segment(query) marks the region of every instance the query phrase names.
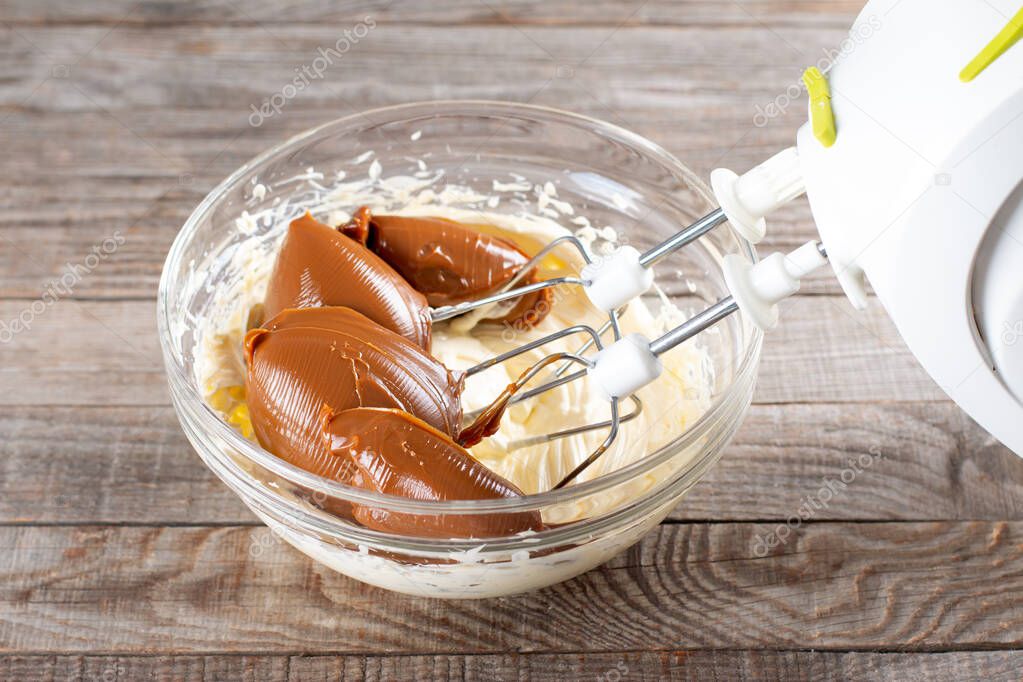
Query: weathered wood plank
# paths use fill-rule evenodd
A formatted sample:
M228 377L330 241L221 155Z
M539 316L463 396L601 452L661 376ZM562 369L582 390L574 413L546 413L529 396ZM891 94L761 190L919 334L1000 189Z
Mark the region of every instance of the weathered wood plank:
M498 656L375 657L371 658L295 657L290 660L291 680L435 679L552 680L595 679L601 682L620 680L811 680L873 679L900 682L909 679L956 682L965 679L1003 680L1016 682L1022 654L1014 651L980 652L959 652L936 654L872 654L819 652L731 651L667 651L658 653L584 654L551 655L529 654L509 654Z
M800 30L790 35L744 29L693 28L682 31L625 28L609 36L609 29L538 29L527 34L513 27L451 29L379 25L338 63L287 102L280 114L264 120L260 131L275 141L308 126L289 123L307 109L320 109L319 121L384 105L415 100L460 97L510 99L560 107L607 119L651 137L679 154L703 175L717 164L746 168L789 143L805 114L804 104L784 98L808 61L817 61L825 47L841 43L843 30ZM23 29L0 50L9 72L0 87L0 106L5 108L12 143L35 141L59 160L82 157L40 131L33 134L38 112L94 113L109 119L90 130L82 144L100 149L97 171L112 166L113 175L203 175L216 161L222 164L212 175L211 184L267 144L253 144L237 157L223 157L224 148L246 143L233 138L251 136L250 111L294 79L295 69L318 57L318 49L337 40L336 29L306 26L274 28L270 34L264 27L149 30L125 28ZM179 126L160 126L154 118L166 118L195 109L217 109L218 126L231 128L186 158L177 153L182 141L208 135L201 124L178 134ZM755 121L758 110L781 97L789 103L784 113L760 128ZM37 176L52 177L49 165L26 163L37 154L7 156ZM737 72L743 74L743 88L722 87L735 81ZM67 120L64 125L96 124L94 119ZM120 137L121 154L108 146ZM29 113L21 126L14 114Z
M678 521L709 520L772 520L783 523L809 501L815 501L813 520L1023 520L1023 460L997 444L950 403L905 403L882 405L755 405L723 458L687 496L669 518ZM219 482L194 454L169 407L11 407L0 415L0 524L252 524L258 522L228 488ZM861 455L876 455L869 466L846 483L842 475Z
M924 679L934 682L959 682L965 679L982 679L988 682L1017 682L1023 655L1018 651L955 652L926 654L765 651L667 651L619 653L460 655L394 656L151 656L0 656L0 676L25 682L80 682L128 679L171 679L181 682L210 682L226 679L242 679L251 682L286 680L297 682L383 680L515 680L560 681L573 679L620 680L651 680L723 679L732 680L831 680L868 679L901 682L910 679Z
M805 65L821 60L846 38L846 28L788 28L773 30L694 26L684 28L612 27L581 28L493 26L448 27L379 24L341 56L316 73L265 126L308 105L334 109L339 115L403 101L459 97L508 99L580 110L642 130L652 120L674 124L676 140L702 132L704 146L683 146L691 155L703 151L711 161L768 134L789 141L793 124L805 119L805 105L786 99L785 113L763 127L754 126L754 114L798 84ZM246 126L251 109L293 81L297 69L315 63L321 49L334 46L342 31L336 26L261 25L249 27L181 27L156 30L134 27L20 28L0 49L8 71L0 89L0 106L33 111L124 112L139 109L233 109L238 127ZM647 109L647 117L629 115L638 109Z
M3 335L0 353L0 405L169 405L156 332L155 305L150 301L102 301L60 300L51 305L30 301L0 301L0 323L21 332ZM942 394L904 346L882 308L875 300L865 313L852 310L844 299L819 296L791 299L783 304L782 324L766 341L756 398L761 403L821 401L946 400Z
M0 301L0 332L6 330L0 350L0 404L11 405L52 404L91 405L99 404L166 405L169 401L155 325L155 302L145 301L95 303L76 300L60 300L50 306L40 301Z
M319 566L286 546L250 553L253 542L274 542L265 528L172 528L8 527L0 529L0 652L27 650L39 653L205 653L218 652L397 653L654 651L695 648L748 648L838 650L897 647L903 651L1016 648L1023 644L1023 523L807 524L762 558L755 547L764 527L752 524L662 525L632 550L578 579L530 595L487 601L449 602L409 598L356 583Z
M137 407L99 408L84 407L54 408L11 407L0 414L0 431L5 435L0 445L0 523L256 523L256 519L233 493L216 478L191 449L170 407Z
M28 682L118 682L122 680L162 680L178 682L241 680L248 682L276 682L288 679L290 658L278 656L186 656L175 657L85 656L29 656L0 656L0 675L1 679ZM978 661L982 666L997 664L997 659ZM972 659L964 658L962 663L967 664Z
M837 519L908 520L963 519L1018 519L1023 513L1023 460L998 443L951 403L905 403L856 406L829 404L754 406L720 461L672 513L672 519L789 519L810 502L814 520ZM867 454L874 460L853 478L854 463L867 462ZM835 490L833 497L822 489Z
M271 0L252 1L240 6L227 0L205 0L185 5L161 2L131 2L127 0L106 0L84 4L67 0L43 3L26 0L10 0L4 7L4 21L10 24L82 24L89 23L157 26L187 24L247 25L265 22L328 24L332 22L359 20L368 13L385 22L431 23L444 25L467 24L512 23L518 25L617 25L624 22L628 25L739 25L762 28L766 24L845 25L862 6L857 0L805 0L781 3L774 0L746 0L740 5L736 3L724 4L713 0L647 1L604 0L592 2L524 0L448 0L425 5L387 0L364 0L324 3L317 0L290 2L284 7Z

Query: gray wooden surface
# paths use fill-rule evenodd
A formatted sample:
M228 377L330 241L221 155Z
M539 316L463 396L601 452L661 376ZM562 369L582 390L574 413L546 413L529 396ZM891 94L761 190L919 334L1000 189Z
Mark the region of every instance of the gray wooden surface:
M865 313L854 313L825 274L784 307L784 325L767 341L761 380L750 416L718 465L663 525L627 553L576 580L525 596L480 602L441 602L403 597L347 580L279 544L191 453L170 408L155 337L154 292L165 252L188 213L213 185L242 162L290 134L346 113L386 104L445 97L495 98L551 105L618 122L666 146L704 176L718 164L744 170L789 142L804 112L799 101L763 125L754 117L842 38L860 3L853 0L631 0L469 0L348 2L5 0L0 11L0 320L29 319L28 330L0 337L0 678L17 680L228 679L755 679L760 678L1021 679L1023 636L1023 463L963 415L915 364L876 300ZM327 46L362 20L375 25L333 68L257 128L248 114ZM756 545L861 453L877 455L877 461L773 552L761 557ZM56 302L39 305L49 283L117 233L125 242ZM766 249L792 246L814 235L804 203L774 219Z

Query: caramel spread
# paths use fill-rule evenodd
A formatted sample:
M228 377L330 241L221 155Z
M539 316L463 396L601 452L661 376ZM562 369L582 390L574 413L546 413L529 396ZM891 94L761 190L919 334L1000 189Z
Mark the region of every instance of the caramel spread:
M442 218L372 215L366 206L356 211L351 220L339 229L377 254L418 291L425 295L429 304L434 307L445 306L482 298L497 292L515 276L529 260L529 256L510 241L471 229L454 221ZM493 321L512 324L523 321L534 327L550 310L550 291L545 289L525 296L509 305L504 315ZM532 270L515 283L525 285L536 281L536 272Z
M291 223L269 282L264 308L269 319L245 335L246 393L253 431L262 445L283 459L313 473L357 487L418 500L478 500L521 496L523 492L473 458L465 448L496 432L514 384L468 428L461 430L463 373L450 371L428 353L432 329L427 304L445 305L485 295L507 283L528 260L526 254L505 240L480 234L451 220L373 216L363 207L350 222L336 231L307 214ZM374 529L427 537L485 537L541 529L539 513L421 516L356 506L334 509ZM548 299L534 296L513 306L511 314L523 315Z
M378 256L361 244L306 214L290 223L268 286L263 312L268 320L285 309L327 306L343 306L354 309L380 325L403 336L425 350L429 351L431 329L427 299Z
M359 407L388 407L404 410L445 433L456 435L460 427L462 374L451 372L411 342L353 310L341 306L285 310L261 327L248 332L245 341L247 371L246 392L253 429L260 443L281 458L314 473L347 483L350 465L345 459L333 457L326 448L318 415L324 403L339 411Z
M321 416L323 432L333 457L356 467L350 483L364 489L423 501L480 500L522 496L519 489L481 464L447 435L404 411L392 409L360 408L336 411L325 406ZM427 516L401 513L357 505L354 509L355 519L369 528L398 534L425 537L494 537L543 528L539 513L475 514Z

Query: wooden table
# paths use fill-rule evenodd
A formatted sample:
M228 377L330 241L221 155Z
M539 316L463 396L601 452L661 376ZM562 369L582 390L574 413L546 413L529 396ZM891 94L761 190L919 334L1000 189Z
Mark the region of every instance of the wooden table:
M1019 680L1023 645L1023 463L951 404L914 361L875 300L864 313L853 312L828 274L817 277L783 310L784 325L767 342L755 406L721 462L656 531L611 563L570 582L524 596L476 603L409 599L345 579L266 537L268 532L192 453L170 407L155 334L154 293L164 256L181 224L207 191L243 161L295 132L346 113L398 102L449 97L509 99L551 105L618 122L666 146L704 176L720 164L743 170L790 143L805 106L785 95L805 68L842 41L858 0L631 0L437 0L430 2L203 1L186 4L150 1L5 0L0 18L0 322L0 553L0 677L7 679L329 679L386 678L616 679L796 677ZM369 28L335 64L256 128L251 111L360 21ZM764 557L757 546L863 454L876 459ZM792 247L815 234L804 203L773 219L766 249ZM53 288L71 270L73 284Z

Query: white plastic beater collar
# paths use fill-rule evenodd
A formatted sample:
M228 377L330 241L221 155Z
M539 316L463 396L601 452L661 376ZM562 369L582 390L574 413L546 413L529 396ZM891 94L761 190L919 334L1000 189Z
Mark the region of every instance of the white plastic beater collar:
M624 398L656 380L663 371L662 363L650 349L650 341L639 334L630 334L599 352L595 358L595 364L590 370L590 375L608 398Z
M720 168L711 172L711 186L720 206L735 229L750 243L759 243L766 234L765 216L804 193L805 187L797 151L795 146L782 151L740 177L730 169Z
M739 309L760 329L768 332L777 325L778 319L777 303L799 291L802 278L828 262L821 246L815 242L809 242L788 254L773 253L754 265L737 255L725 256L723 267L726 282Z
M640 263L641 254L632 246L623 246L611 254L595 260L584 267L581 273L581 278L589 283L583 287L591 302L598 308L605 312L616 310L626 303L649 290L654 280L654 272Z

